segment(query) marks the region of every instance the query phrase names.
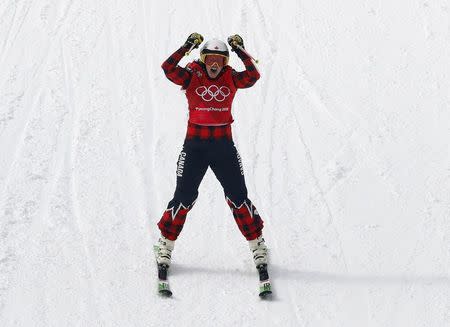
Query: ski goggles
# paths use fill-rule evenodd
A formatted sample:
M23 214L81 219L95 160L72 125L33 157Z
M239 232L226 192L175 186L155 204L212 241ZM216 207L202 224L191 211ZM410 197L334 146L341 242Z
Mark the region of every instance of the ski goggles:
M227 64L228 58L226 56L218 54L208 54L201 58L204 63L209 66L211 66L215 63L219 65L220 66L224 66Z

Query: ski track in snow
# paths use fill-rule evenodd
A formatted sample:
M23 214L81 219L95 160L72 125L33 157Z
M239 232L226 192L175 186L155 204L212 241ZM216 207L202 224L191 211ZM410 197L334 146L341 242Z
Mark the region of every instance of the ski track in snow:
M132 1L41 1L17 0L0 3L0 260L0 326L442 326L450 320L450 250L450 211L449 98L450 8L445 1L374 3L353 1L343 4L324 4L311 1L198 1L194 7L191 3ZM238 91L234 105L234 138L243 162L250 197L265 221L265 237L270 249L270 271L275 291L272 301L261 301L257 296L257 278L247 245L235 225L217 180L209 170L199 190L200 194L175 247L171 277L174 298L164 299L157 297L152 246L159 234L156 225L175 188L175 163L183 142L187 115L184 95L166 79L159 65L193 32L224 39L235 32L243 35L247 50L260 60L261 79L253 88ZM229 63L238 70L244 67L233 52ZM198 56L196 49L181 65Z

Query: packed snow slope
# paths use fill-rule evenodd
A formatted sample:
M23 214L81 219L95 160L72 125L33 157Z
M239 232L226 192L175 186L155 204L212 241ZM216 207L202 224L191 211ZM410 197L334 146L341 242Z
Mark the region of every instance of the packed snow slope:
M304 0L300 1L223 1L3 0L0 9L0 326L369 326L448 326L450 322L450 60L450 4L447 0L351 1ZM273 301L261 301L257 295L257 279L247 244L235 225L218 182L209 170L200 188L200 195L174 250L171 284L175 295L170 300L157 297L152 246L159 236L156 224L174 191L176 162L183 140L187 118L185 94L166 79L159 65L194 32L223 39L236 32L243 36L247 50L258 59L262 77L253 88L238 91L234 104L234 138L243 160L249 195L265 221L265 237L270 250L270 270L275 290ZM229 63L240 71L244 67L233 52ZM199 57L196 49L182 64Z

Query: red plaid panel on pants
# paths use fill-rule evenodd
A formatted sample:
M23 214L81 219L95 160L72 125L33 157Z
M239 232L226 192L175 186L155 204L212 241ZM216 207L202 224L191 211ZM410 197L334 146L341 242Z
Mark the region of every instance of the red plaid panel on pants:
M248 240L253 240L260 236L261 236L264 223L255 207L248 198L242 204L238 205L234 204L228 197L227 202L232 211L234 217L239 229L244 236Z
M158 226L163 236L170 240L176 240L178 236L181 232L183 228L187 214L193 206L195 204L193 203L186 208L182 203L179 203L177 207L168 208L164 211L163 215L158 224Z

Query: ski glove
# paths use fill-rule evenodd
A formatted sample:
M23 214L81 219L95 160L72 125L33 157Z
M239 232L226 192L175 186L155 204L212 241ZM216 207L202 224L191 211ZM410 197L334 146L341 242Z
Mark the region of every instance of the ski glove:
M198 33L193 33L191 34L190 34L183 46L183 47L187 48L191 48L193 44L194 45L194 49L198 48L201 43L202 43L204 39L202 35Z
M243 40L241 36L237 34L234 35L230 36L229 36L227 40L231 48L231 51L235 51L239 49L238 47L244 48L244 44Z

